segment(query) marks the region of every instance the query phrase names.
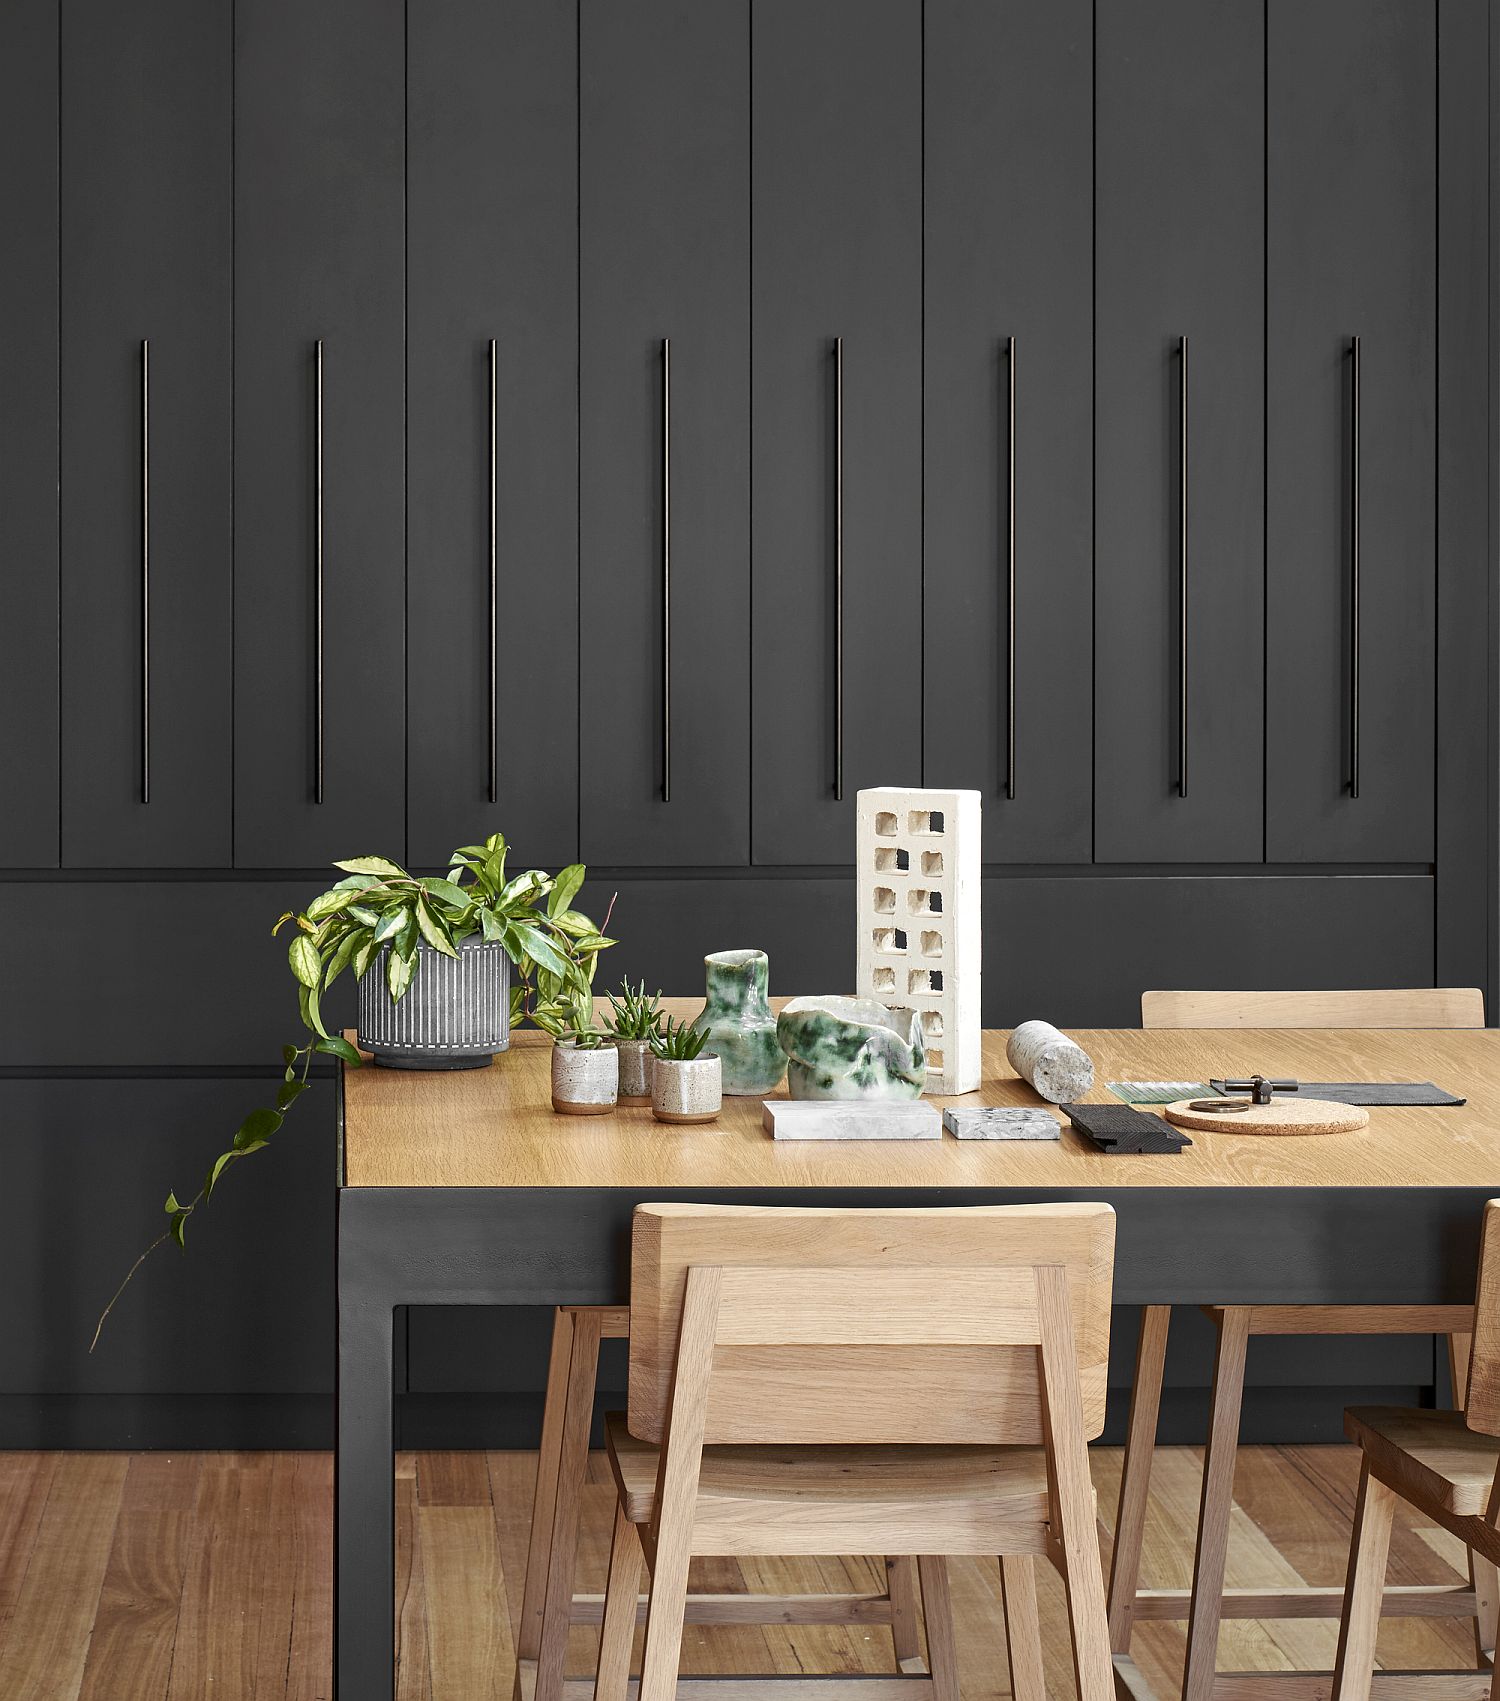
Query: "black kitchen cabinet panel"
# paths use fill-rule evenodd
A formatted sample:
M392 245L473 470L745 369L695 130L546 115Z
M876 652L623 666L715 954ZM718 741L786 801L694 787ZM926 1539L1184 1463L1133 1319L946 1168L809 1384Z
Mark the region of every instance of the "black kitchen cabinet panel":
M238 867L304 867L367 851L401 852L405 826L404 559L404 6L398 0L237 0L235 80L235 860Z
M1264 116L1262 6L1245 0L1114 0L1098 9L1096 46L1095 483L1094 624L1095 856L1100 862L1258 860L1263 856ZM1180 645L1186 615L1186 701L1183 705ZM1182 338L1187 340L1185 411Z
M922 412L922 26L919 0L760 0L753 14L753 477L753 857L758 864L844 863L853 855L855 794L861 786L919 782L923 755Z
M231 857L232 387L232 7L229 0L156 0L130 7L105 0L69 0L62 14L61 277L62 830L65 866L228 866Z
M585 0L580 11L580 585L581 853L602 864L743 864L748 848L749 372L749 11L745 0Z
M575 860L577 841L577 695L578 429L577 34L574 8L542 0L414 0L408 9L407 324L407 647L408 853L414 865L438 864L456 846L503 829L525 862L555 866Z
M0 688L0 867L55 867L59 861L58 262L58 185L59 25L57 0L17 0L0 9L0 156L8 163L0 176L0 228L6 232L6 256L0 267L0 321L12 330L0 340L0 629L5 631L6 650Z
M984 801L985 862L1089 862L1092 852L1092 123L1092 6L1085 0L1035 7L980 0L928 0L925 13L924 194L924 772L927 784L980 789Z
M0 1210L0 1283L25 1302L7 1306L0 1327L0 1393L56 1394L321 1392L331 1387L333 1356L335 1082L322 1079L300 1100L283 1136L227 1171L209 1209L190 1220L185 1253L168 1243L146 1261L116 1306L92 1355L88 1350L96 1319L137 1255L166 1225L161 1204L170 1188L186 1200L249 1111L273 1100L278 1077L225 1080L12 1080L0 1082L0 1125L4 1128L7 1182Z
M1267 355L1267 856L1274 861L1429 861L1434 854L1436 262L1436 12L1405 0L1273 0L1268 12Z

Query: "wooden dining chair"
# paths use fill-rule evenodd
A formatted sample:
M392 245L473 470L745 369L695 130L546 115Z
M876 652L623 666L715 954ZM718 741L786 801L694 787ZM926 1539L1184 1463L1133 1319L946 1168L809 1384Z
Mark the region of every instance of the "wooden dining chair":
M1154 1618L1189 1618L1182 1701L1211 1701L1221 1617L1338 1616L1342 1595L1322 1589L1224 1590L1224 1578L1248 1340L1256 1335L1441 1334L1448 1336L1451 1377L1456 1397L1466 1377L1473 1306L1205 1305L1217 1333L1209 1434L1206 1441L1192 1594L1176 1590L1138 1591L1139 1566L1171 1308L1148 1305L1142 1313L1109 1582L1110 1641L1117 1657L1127 1654L1134 1620L1143 1607ZM1484 1027L1483 994L1472 988L1419 988L1398 990L1229 992L1148 991L1141 998L1142 1027L1381 1028ZM1477 1661L1482 1667L1493 1655L1500 1588L1493 1568L1483 1560L1473 1570L1469 1590L1411 1587L1390 1591L1385 1608L1390 1614L1474 1616Z
M1395 1501L1401 1498L1461 1540L1481 1564L1500 1565L1500 1329L1500 1200L1490 1200L1484 1209L1473 1335L1466 1397L1461 1410L1356 1408L1345 1411L1345 1434L1361 1448L1361 1469L1333 1688L1333 1701L1368 1701L1371 1692L1377 1629L1386 1595L1384 1581ZM1489 1689L1492 1698L1500 1697L1499 1667Z
M574 1623L599 1623L604 1596L575 1592L580 1507L587 1471L601 1341L628 1338L630 1313L627 1307L565 1306L555 1310L520 1619L517 1628L516 1701L561 1701L569 1630ZM876 1593L793 1595L693 1595L685 1609L689 1623L889 1624L897 1669L915 1675L924 1669L915 1559L904 1557L884 1560L886 1590ZM662 1012L680 1021L692 1020L702 1008L702 998L663 998ZM596 1021L608 1019L607 999L595 999Z
M586 1481L601 1341L628 1338L630 1314L626 1307L567 1306L556 1307L520 1618L516 1632L517 1663L514 1692L517 1701L561 1701L570 1626L601 1621L604 1596L574 1591L582 1492ZM886 1591L873 1593L691 1595L686 1603L686 1618L692 1623L889 1624L896 1668L913 1676L924 1669L914 1558L885 1559Z
M689 1563L694 1555L820 1554L915 1549L928 1629L933 1701L957 1701L945 1555L999 1556L1015 1701L1045 1701L1032 1557L1046 1554L1065 1578L1079 1701L1110 1701L1112 1677L1086 1442L1103 1428L1115 1213L1105 1204L1056 1205L859 1211L690 1205L639 1205L633 1226L629 1414L607 1418L607 1444L618 1496L595 1701L626 1701L640 1574L650 1573L639 1701L671 1701L676 1692Z

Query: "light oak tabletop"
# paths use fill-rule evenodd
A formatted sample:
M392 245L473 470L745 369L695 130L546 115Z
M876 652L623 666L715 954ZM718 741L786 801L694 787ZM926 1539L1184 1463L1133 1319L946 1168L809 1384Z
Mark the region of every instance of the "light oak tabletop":
M1203 1132L1178 1156L1105 1156L1065 1126L1059 1142L853 1142L774 1142L762 1128L760 1098L726 1098L719 1122L694 1126L663 1126L644 1108L624 1108L600 1117L555 1116L549 1098L549 1040L532 1030L516 1034L511 1049L482 1069L441 1074L349 1067L344 1078L344 1174L348 1187L839 1188L1419 1187L1484 1187L1500 1193L1500 1031L1492 1030L1072 1030L1095 1064L1094 1101L1111 1101L1104 1082L1129 1079L1204 1081L1253 1073L1312 1081L1430 1081L1469 1100L1463 1107L1374 1107L1366 1131L1292 1138ZM1004 1031L985 1033L983 1086L972 1095L933 1103L1032 1105L1043 1102L1006 1064Z

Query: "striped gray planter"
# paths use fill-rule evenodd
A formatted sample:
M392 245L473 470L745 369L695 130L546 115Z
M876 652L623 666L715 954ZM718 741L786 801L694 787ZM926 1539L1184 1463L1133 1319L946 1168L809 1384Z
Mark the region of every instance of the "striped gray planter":
M392 1001L386 985L386 946L359 983L358 1043L386 1067L417 1069L453 1069L483 1066L498 1052L508 1049L509 960L502 945L474 936L462 942L454 959L420 942L417 969L400 1003Z

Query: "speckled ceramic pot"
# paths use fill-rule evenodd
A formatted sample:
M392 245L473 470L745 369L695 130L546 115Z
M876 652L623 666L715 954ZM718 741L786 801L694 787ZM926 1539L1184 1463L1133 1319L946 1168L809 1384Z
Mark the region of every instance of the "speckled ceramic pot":
M778 1040L788 1059L788 1089L792 1099L915 1099L921 1095L926 1081L926 1059L919 1017L915 1010L888 1007L876 1000L829 996L791 999L778 1018Z
M777 1040L776 1020L768 999L768 959L765 953L751 948L716 952L705 957L707 1003L693 1025L709 1033L709 1044L722 1063L722 1092L732 1096L762 1096L777 1087L787 1064Z
M605 1114L615 1107L618 1095L619 1055L614 1045L607 1044L592 1048L579 1048L571 1038L554 1041L551 1060L551 1098L553 1110L560 1114L583 1115Z
M618 1039L614 1042L619 1058L619 1091L618 1102L622 1105L643 1106L651 1104L651 1072L653 1057L648 1039Z
M652 1112L658 1120L668 1123L699 1123L713 1120L719 1113L722 1104L721 1061L718 1056L705 1053L694 1059L675 1060L652 1057Z

